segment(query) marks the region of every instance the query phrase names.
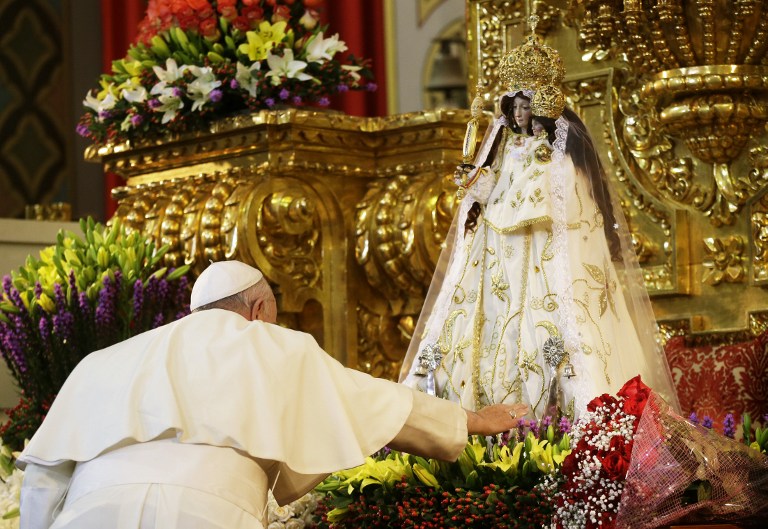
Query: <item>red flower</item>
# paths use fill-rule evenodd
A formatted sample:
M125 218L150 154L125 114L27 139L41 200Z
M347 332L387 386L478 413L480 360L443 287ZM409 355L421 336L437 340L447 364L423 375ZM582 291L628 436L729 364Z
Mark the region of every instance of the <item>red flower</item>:
M603 468L610 479L614 481L625 480L627 472L629 468L629 462L619 451L611 451L602 461Z
M275 8L272 18L272 24L280 21L286 21L290 20L291 16L289 7L285 5L280 5Z
M242 10L242 15L249 20L256 22L264 19L264 9L260 6L252 6L250 7L244 7Z
M618 395L624 398L624 403L623 408L626 413L638 417L641 415L650 394L650 388L643 383L639 375L628 381L619 391Z
M604 394L595 398L587 404L587 411L594 412L598 408L605 406L609 406L616 403L616 399L612 396L608 394Z

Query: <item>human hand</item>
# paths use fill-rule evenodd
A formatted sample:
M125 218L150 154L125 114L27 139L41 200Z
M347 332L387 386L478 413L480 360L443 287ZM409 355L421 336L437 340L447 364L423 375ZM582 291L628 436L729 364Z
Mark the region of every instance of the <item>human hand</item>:
M511 430L516 427L523 416L529 412L529 407L525 404L496 404L482 408L477 412L467 412L468 416L468 433L471 435L493 435Z

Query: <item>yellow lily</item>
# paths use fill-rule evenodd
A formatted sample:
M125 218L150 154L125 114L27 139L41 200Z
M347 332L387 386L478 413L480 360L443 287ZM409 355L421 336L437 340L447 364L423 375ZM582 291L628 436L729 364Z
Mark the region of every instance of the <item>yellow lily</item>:
M55 303L51 300L49 296L44 293L42 293L37 301L40 306L48 313L53 313L55 309Z
M274 48L276 44L282 41L285 37L286 21L281 21L271 25L268 21L262 21L259 26L258 31L250 31L246 32L247 43L241 44L238 49L242 53L247 55L251 61L261 61L266 59L268 52Z

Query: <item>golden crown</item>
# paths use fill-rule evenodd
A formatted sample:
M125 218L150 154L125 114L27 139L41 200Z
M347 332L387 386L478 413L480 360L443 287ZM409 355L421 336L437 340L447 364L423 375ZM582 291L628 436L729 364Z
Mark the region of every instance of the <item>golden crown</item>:
M541 42L536 35L530 35L523 44L513 49L502 58L499 68L499 80L511 91L526 89L536 90L543 86L550 85L559 85L563 80L565 73L563 62L558 52L549 46Z
M565 106L565 97L561 89L555 85L546 85L536 90L531 101L531 111L534 116L542 116L557 119L562 113Z

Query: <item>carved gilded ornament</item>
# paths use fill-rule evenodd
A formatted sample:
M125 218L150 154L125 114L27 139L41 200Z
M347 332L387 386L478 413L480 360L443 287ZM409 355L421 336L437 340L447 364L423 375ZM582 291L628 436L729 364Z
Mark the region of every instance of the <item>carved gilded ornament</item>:
M703 239L706 255L703 261L704 272L702 278L703 282L710 285L718 285L723 282L734 283L744 282L745 275L744 258L743 254L745 246L743 238L739 236L731 236L727 238L710 237Z
M706 213L714 225L733 224L736 213L756 191L757 182L744 180L733 174L731 166L751 139L762 134L768 119L768 68L765 64L768 32L768 7L761 3L748 0L716 4L710 0L652 2L648 0L572 0L569 18L579 29L579 45L587 61L622 57L627 60L629 69L638 80L633 97L647 106L641 114L628 119L625 126L628 144L644 145L633 153L647 162L650 150L669 151L674 147L662 138L654 139L652 135L668 135L682 139L690 152L699 160L712 166L710 181L699 185L692 183L690 162L667 160L646 168L651 176L671 198Z
M379 118L359 118L328 112L288 110L234 117L215 123L209 132L176 137L153 143L91 147L86 155L128 178L126 185L114 191L119 204L116 214L126 225L170 246L164 262L170 267L189 263L198 274L210 260L240 259L258 266L276 289L281 321L314 334L329 352L346 363L385 377L395 377L419 312L455 208L455 187L450 177L459 158L466 112L445 110ZM348 319L356 314L357 326Z

